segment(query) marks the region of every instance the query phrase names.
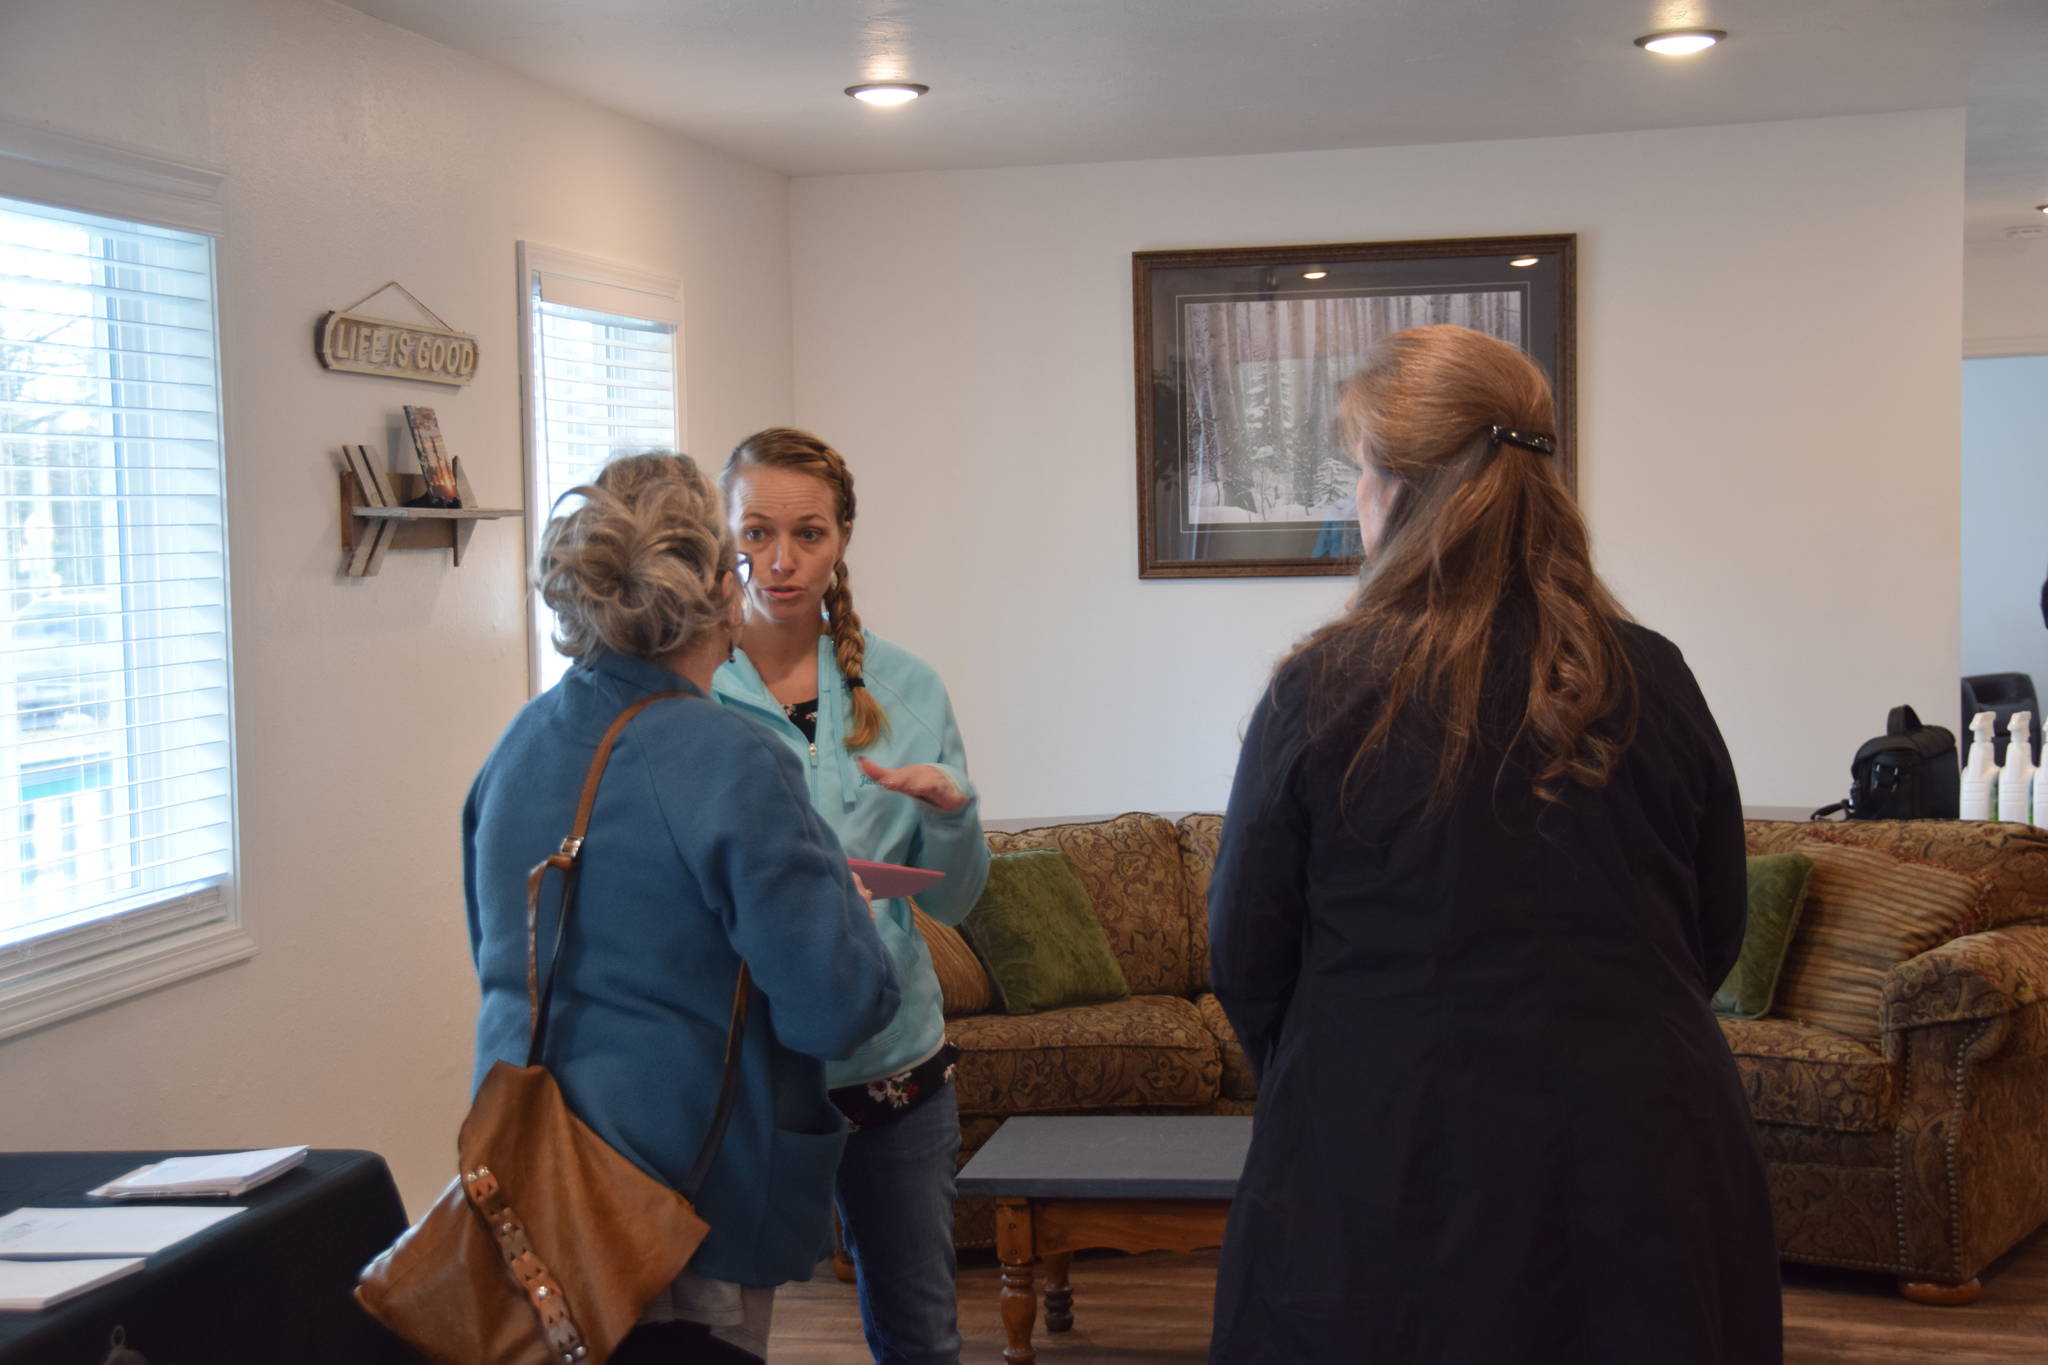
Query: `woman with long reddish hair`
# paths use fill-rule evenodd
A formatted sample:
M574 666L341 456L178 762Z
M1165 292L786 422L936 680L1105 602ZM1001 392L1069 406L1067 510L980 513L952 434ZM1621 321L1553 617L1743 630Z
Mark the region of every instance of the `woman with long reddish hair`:
M1254 1135L1220 1263L1212 1362L1573 1362L1577 1365L1769 1365L1782 1357L1777 1262L1764 1170L1733 1063L1708 1004L1739 951L1748 906L1740 806L1731 761L1679 649L1628 619L1592 570L1587 530L1558 472L1551 394L1542 373L1514 346L1466 328L1433 325L1388 336L1342 391L1340 434L1359 463L1358 507L1367 560L1354 598L1280 663L1246 733L1209 897L1214 986L1261 1083Z

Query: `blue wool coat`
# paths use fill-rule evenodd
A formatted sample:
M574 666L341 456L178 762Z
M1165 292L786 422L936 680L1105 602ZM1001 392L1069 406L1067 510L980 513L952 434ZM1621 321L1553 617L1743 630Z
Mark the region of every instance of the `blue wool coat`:
M498 1060L523 1063L527 1037L525 877L570 831L577 795L602 733L627 705L653 692L689 694L652 704L624 729L605 771L583 853L580 890L554 997L545 1057L573 1110L612 1146L658 1179L679 1186L697 1153L714 1105L736 974L744 957L754 979L736 1110L697 1208L712 1230L689 1267L704 1276L763 1286L807 1277L828 1243L830 1200L846 1124L825 1098L823 1059L842 1058L893 1017L900 999L894 971L832 833L813 813L799 764L750 720L709 700L689 682L650 662L602 653L523 707L477 776L464 811L465 882L472 947L482 993L474 1083ZM559 881L551 875L540 904L543 972L553 943Z

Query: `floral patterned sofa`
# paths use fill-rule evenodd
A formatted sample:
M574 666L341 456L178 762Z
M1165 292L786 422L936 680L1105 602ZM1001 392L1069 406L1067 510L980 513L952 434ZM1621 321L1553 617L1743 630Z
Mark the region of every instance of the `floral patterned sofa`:
M1952 1303L1974 1299L1978 1272L2048 1219L2048 832L2015 825L1942 822L1749 823L1750 852L1803 851L1817 859L1805 914L1773 1013L1760 1020L1724 1020L1768 1163L1781 1254L1790 1260L1890 1273L1913 1298ZM1072 858L1133 993L1125 1000L1021 1016L982 1012L955 1015L948 1028L963 1053L956 1075L965 1160L1012 1114L1250 1113L1257 1090L1208 982L1206 895L1222 817L1133 815L987 836L992 852L1058 847ZM1925 949L1898 961L1860 943L1855 894L1870 875L1897 879L1896 902ZM955 1229L961 1246L989 1244L993 1220L987 1200L962 1199ZM1922 898L1915 877L1938 886Z
M1737 1059L1768 1166L1780 1252L1786 1259L1892 1274L1909 1297L1930 1303L1967 1303L1976 1299L1978 1273L2048 1219L2048 832L2014 824L1925 821L1829 823L1750 822L1747 842L1751 853L1799 851L1817 859L1802 920L1771 1015L1756 1021L1721 1021ZM1830 909L1848 898L1831 880L1830 850L1883 853L1926 881L1919 914L1925 949L1901 960L1838 951L1857 929ZM1829 1004L1800 974L1816 952L1833 947L1837 977L1860 974L1880 1001L1873 1017L1821 1022ZM1963 881L1962 912L1951 920L1936 903L1944 882ZM1901 916L1914 895L1893 898Z

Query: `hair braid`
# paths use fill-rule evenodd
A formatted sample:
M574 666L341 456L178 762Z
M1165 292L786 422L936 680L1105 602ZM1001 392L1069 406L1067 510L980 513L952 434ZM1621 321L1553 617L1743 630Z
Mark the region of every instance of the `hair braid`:
M841 533L851 536L857 505L852 474L841 454L817 436L801 429L778 427L762 430L740 442L729 458L719 479L729 499L734 479L747 468L785 469L815 477L832 489ZM887 713L865 684L864 666L865 642L859 616L854 607L846 562L842 553L823 598L837 668L850 687L850 720L844 746L853 752L870 747L890 729Z
M859 616L853 605L846 562L843 557L835 563L833 577L824 596L836 664L842 676L850 685L852 722L845 740L848 750L860 750L871 746L888 728L887 714L865 685L864 672L865 641Z

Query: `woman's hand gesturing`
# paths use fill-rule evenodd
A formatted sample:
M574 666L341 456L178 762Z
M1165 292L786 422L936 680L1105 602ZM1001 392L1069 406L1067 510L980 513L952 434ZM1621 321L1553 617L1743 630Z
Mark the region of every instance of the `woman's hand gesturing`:
M956 812L968 804L968 799L942 770L930 764L911 765L899 768L887 768L863 757L858 760L861 770L879 786L915 799L943 813Z

